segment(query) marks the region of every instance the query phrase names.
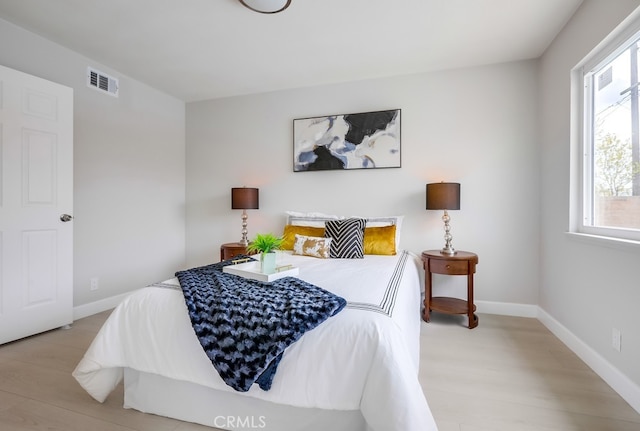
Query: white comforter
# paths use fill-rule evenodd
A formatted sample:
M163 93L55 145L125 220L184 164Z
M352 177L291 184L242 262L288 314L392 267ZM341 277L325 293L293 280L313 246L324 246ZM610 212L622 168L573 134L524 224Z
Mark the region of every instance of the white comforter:
M344 297L349 302L345 309L305 335L286 350L269 391L263 391L256 385L242 395L294 406L342 410L360 410L371 429L389 431L436 430L436 426L418 381L420 309L419 259L414 255L404 252L394 256L365 255L365 259L320 259L284 254L279 263L290 263L300 268L298 277ZM238 393L224 383L215 370L200 345L191 326L181 290L169 287L145 287L131 294L112 313L72 374L85 390L101 403L122 379L124 367L198 384L219 390ZM177 279L172 279L162 284L178 286Z

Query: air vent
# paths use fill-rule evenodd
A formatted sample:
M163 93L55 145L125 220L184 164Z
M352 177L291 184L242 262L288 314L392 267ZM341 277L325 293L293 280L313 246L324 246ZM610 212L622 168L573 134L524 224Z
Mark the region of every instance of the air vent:
M89 67L87 70L87 85L100 91L103 91L115 97L118 97L118 89L119 91L118 79L111 77L107 75L102 72L96 70Z

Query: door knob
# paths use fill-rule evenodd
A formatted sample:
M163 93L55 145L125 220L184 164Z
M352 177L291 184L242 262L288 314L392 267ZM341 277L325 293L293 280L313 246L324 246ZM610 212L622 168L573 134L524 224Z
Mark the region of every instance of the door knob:
M68 222L72 220L74 218L70 215L66 214L62 214L60 217L60 220L63 222Z

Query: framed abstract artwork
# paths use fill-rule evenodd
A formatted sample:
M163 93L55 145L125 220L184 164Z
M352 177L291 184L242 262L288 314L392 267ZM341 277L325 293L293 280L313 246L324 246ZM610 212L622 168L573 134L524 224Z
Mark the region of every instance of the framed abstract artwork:
M296 119L293 122L294 135L293 156L293 172L327 170L394 168L401 168L401 109Z

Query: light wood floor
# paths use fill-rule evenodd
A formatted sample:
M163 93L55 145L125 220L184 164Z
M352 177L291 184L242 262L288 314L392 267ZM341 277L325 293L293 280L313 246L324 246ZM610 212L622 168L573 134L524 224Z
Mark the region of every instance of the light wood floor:
M440 431L572 431L640 431L640 415L634 410L601 379L536 319L481 314L478 327L471 330L459 326L466 323L465 316L432 314L431 322L422 325L420 380Z
M423 323L420 379L440 431L519 431L548 430L613 431L640 430L640 416L535 319L480 315L480 325L471 331L462 326L461 317L434 315L430 324ZM121 385L102 405L89 397L72 378L71 373L107 316L108 312L74 322L72 329L54 331L0 346L0 431L46 430L53 431L202 431L210 428L169 419L122 408L123 397Z

